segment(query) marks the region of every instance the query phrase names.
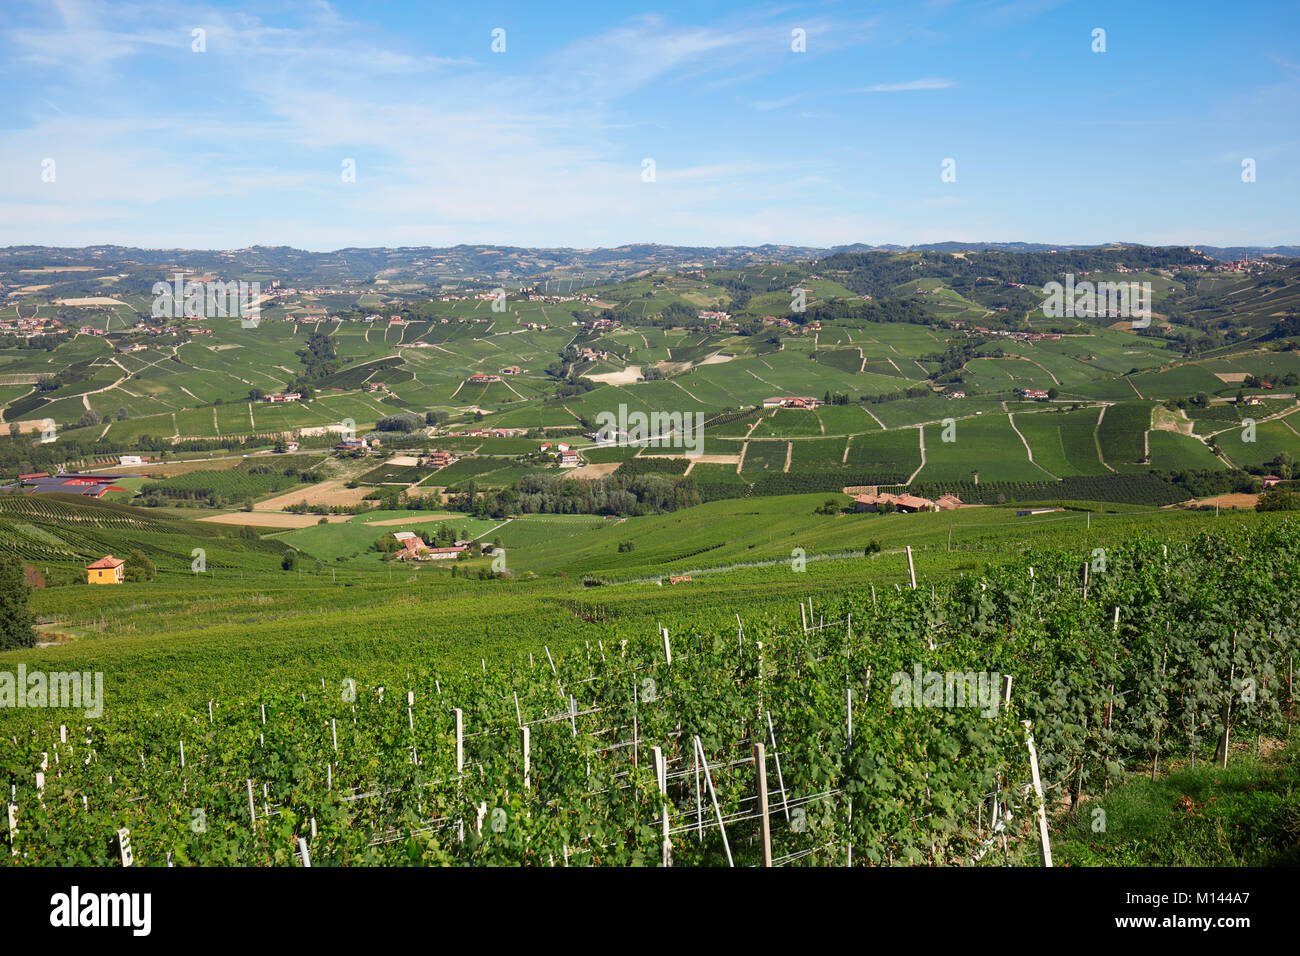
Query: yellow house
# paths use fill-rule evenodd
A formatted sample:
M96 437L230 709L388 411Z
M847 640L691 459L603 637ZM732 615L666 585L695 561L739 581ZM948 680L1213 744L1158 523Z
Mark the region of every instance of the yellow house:
M109 555L94 562L87 566L88 578L88 583L103 584L123 583L124 579L124 571L125 561Z

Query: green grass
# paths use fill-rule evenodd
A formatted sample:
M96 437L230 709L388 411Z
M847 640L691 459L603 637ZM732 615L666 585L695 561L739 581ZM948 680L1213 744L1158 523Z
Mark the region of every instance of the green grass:
M1293 737L1287 750L1266 759L1250 753L1232 755L1226 769L1206 763L1210 753L1203 753L1195 768L1184 765L1155 780L1135 775L1099 800L1082 803L1079 811L1058 824L1053 840L1053 854L1056 865L1091 866L1300 866L1300 741ZM1104 830L1096 829L1104 818Z

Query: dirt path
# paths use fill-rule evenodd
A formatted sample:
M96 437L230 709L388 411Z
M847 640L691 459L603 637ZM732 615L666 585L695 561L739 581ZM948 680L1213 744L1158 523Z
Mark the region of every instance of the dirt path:
M1029 462L1050 476L1055 480L1059 480L1059 476L1052 473L1034 460L1032 449L1026 439L1015 424L1014 419L1014 414L1008 411L1008 421L1013 430L1021 440L1025 448Z
M753 377L764 384L769 386L774 390L773 395L779 395L783 393L780 387L762 378L751 370L747 369L745 370Z
M882 430L888 430L886 425L876 416L864 405L863 410L879 424Z
M1112 473L1118 472L1106 462L1101 448L1099 436L1101 424L1104 419L1105 413L1108 406L1102 405L1094 431L1094 441L1100 463Z
M1055 385L1059 386L1062 384L1051 371L1036 361L1025 356L1020 357L1039 368L1047 374Z
M787 442L787 454L783 469L783 473L789 473L792 460L793 442Z
M745 457L748 449L748 440L742 444L741 451L736 466L736 471L738 475L741 474Z
M924 439L924 425L917 426L919 438L919 445L921 460L920 464L904 484L910 485L924 468L926 464L926 451Z

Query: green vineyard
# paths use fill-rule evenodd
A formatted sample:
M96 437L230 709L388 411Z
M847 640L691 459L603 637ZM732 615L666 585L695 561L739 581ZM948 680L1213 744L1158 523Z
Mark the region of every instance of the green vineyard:
M765 830L775 865L1037 863L1039 805L1067 806L1103 794L1130 772L1158 774L1172 761L1227 761L1235 740L1287 734L1293 712L1292 677L1300 603L1300 543L1290 522L1172 541L1145 539L1089 553L1050 552L933 587L859 585L832 601L806 602L770 619L725 621L705 608L629 639L608 628L569 655L553 654L542 627L527 658L488 660L450 672L416 671L380 687L354 681L342 662L335 677L205 701L117 707L109 699L97 720L68 710L5 709L0 783L11 796L6 865L117 864L119 830L127 830L139 865L292 865L515 864L528 865L755 865L763 862ZM1034 785L1027 732L1034 738L1043 797Z

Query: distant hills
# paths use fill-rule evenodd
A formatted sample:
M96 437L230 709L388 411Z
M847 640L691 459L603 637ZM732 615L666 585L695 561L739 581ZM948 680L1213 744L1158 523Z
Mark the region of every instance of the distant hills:
M699 267L722 269L806 261L840 253L928 251L998 251L1036 253L1134 246L1138 244L1070 245L1018 242L963 242L951 241L910 246L854 244L826 248L784 245L701 247L637 244L606 248L534 248L465 244L452 247L404 247L348 248L325 252L312 252L284 246L221 250L153 249L107 245L81 247L13 246L0 249L0 273L65 266L131 266L164 272L170 269L285 280L300 284L411 282L455 286L493 281L528 282L536 280L559 280L583 284L624 279L654 270ZM1210 257L1225 261L1246 256L1300 256L1300 246L1195 246Z

